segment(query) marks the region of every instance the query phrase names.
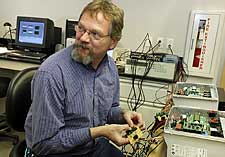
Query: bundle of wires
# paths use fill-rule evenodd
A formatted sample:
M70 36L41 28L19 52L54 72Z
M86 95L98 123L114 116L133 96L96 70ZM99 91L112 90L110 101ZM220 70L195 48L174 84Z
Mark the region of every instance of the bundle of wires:
M161 42L162 41L160 41L153 46L151 42L149 34L147 33L145 37L141 43L136 49L135 51L131 52L130 51L131 63L131 72L132 72L131 76L132 84L128 97L127 102L129 109L133 111L137 111L137 109L145 103L145 95L142 87L143 85L143 81L145 80L153 66L154 62L154 60L148 59L149 54L150 55L154 58L155 53L154 50L157 49ZM183 82L187 80L188 74L187 65L188 64L184 63L183 59L177 56L179 59L176 70L176 77L174 81L179 81ZM137 68L139 63L140 58L142 58L141 64L142 63L145 65L145 69L142 76L137 76ZM132 53L135 53L136 56L139 55L141 56L132 58ZM148 50L145 49L147 42L149 46L150 45ZM172 55L174 55L172 49L169 45L170 52L171 50ZM165 104L158 101L158 97L153 103L153 105L156 100L160 103L158 104ZM145 58L145 60L142 59Z
M133 144L129 144L122 146L122 150L121 150L126 157L148 157L150 153L154 151L163 141L164 140L162 134L163 134L163 130L166 119L162 118L163 117L167 117L167 114L165 114L162 112L158 114L157 114L155 118L157 119L152 123L144 130L142 131L143 135L137 142L132 145ZM160 118L158 120L158 117L162 117Z
M187 79L189 74L187 73L189 73L188 70L188 66L182 59L182 63L180 65L179 63L177 68L178 76L178 81L181 82L186 82Z
M134 52L136 52L142 54L146 57L145 64L146 65L145 70L141 78L139 80L138 78L136 74L137 70L137 64L139 59L138 58L132 59L131 69L132 73L131 77L132 79L132 86L129 93L127 101L128 106L130 110L135 111L141 106L143 105L145 101L145 97L142 86L143 84L144 79L145 79L151 69L154 62L153 60L147 60L149 53L151 53L154 57L154 49L158 47L160 43L160 42L153 46L152 45L149 34L147 34L144 39L138 47ZM149 48L145 53L144 50L145 46L147 42L150 44ZM135 88L135 81L138 79L137 84L138 89ZM140 47L143 46L141 51L138 49L142 48Z

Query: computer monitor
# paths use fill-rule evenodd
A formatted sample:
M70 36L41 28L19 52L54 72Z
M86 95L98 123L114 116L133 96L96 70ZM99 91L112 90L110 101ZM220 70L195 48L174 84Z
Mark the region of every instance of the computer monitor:
M37 51L41 52L54 53L52 52L48 52L54 50L54 22L51 20L47 18L29 17L21 16L17 16L17 23L16 38L15 43L16 41L16 46L20 49L27 49L31 51Z

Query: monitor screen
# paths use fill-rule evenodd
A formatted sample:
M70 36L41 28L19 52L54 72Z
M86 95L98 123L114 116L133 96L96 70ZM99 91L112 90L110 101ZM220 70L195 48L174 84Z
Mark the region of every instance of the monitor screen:
M44 38L44 23L42 22L38 22L24 21L20 21L19 36L19 42L25 43L42 44L43 44Z
M16 44L19 48L26 49L41 51L43 51L51 49L54 44L54 25L53 21L47 18L27 17L18 16L17 19L17 27L16 40Z

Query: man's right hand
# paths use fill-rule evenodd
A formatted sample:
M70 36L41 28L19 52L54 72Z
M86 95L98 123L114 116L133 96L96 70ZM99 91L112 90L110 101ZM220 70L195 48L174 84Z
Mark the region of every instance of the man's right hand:
M107 138L119 146L126 144L130 143L129 142L128 138L124 136L126 131L131 129L128 124L121 125L117 124L109 124L111 125L107 125L91 128L90 129L90 130L92 138L96 138L102 136L106 137Z

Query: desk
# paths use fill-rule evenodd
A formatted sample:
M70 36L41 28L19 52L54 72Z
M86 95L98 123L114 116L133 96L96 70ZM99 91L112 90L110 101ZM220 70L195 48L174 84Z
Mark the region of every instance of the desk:
M13 78L15 74L22 70L27 68L32 67L40 66L40 64L33 63L29 63L17 61L10 60L0 59L0 77L2 76L6 77Z

